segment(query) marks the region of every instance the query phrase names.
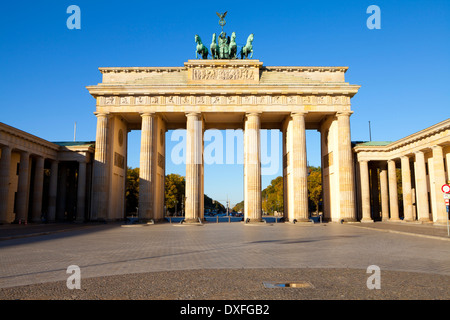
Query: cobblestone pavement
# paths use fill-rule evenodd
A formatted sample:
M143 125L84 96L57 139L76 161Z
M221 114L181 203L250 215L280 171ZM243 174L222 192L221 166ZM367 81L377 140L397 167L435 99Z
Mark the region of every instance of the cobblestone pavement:
M336 224L293 225L285 223L253 225L238 223L210 223L200 226L163 223L145 226L126 226L115 224L0 226L0 299L296 299L450 299L450 242L446 234L446 228L388 223L360 224ZM265 281L301 281L309 281L313 287L308 289L287 288L267 289L261 284ZM76 264L81 270L82 290L67 290L67 267ZM370 275L366 271L369 265L377 265L381 271L382 290L367 290L366 281Z

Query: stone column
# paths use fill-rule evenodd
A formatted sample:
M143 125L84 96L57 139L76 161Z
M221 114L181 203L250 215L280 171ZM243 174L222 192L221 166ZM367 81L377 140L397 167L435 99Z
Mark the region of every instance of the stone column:
M450 151L448 154L447 152L445 156L446 160L447 176L447 181L446 179L447 184L450 184Z
M5 145L2 149L0 161L0 223L5 223L9 221L7 221L8 215L8 209L10 182L11 157L11 148Z
M371 218L370 195L369 171L368 166L368 161L359 161L360 168L361 188L362 213L362 218L361 222L374 222Z
M379 193L378 172L378 168L375 163L373 165L370 171L371 171L371 187L372 209L372 217L375 221L379 220L380 216L380 212Z
M244 180L244 219L246 222L248 218L250 222L258 222L262 221L261 177L260 139L260 113L250 113L246 115L244 134Z
M86 162L80 160L79 165L78 171L77 192L77 207L76 222L83 222L85 218L85 213L86 191Z
M42 214L42 199L43 191L44 169L44 157L37 157L36 160L34 179L33 197L32 212L32 222L40 222Z
M145 113L141 115L142 120L141 133L140 167L139 180L139 220L145 222L149 221L154 218L153 206L154 192L154 184L153 177L155 168L153 168L153 144L157 142L153 138L153 133L156 125L155 123L156 119L153 113Z
M382 221L388 221L389 219L389 202L388 185L388 181L386 164L382 164L384 165L380 168L380 181L381 203L381 210L382 214L381 215Z
M49 190L49 201L48 208L47 221L50 222L54 222L56 218L56 202L57 198L58 178L58 161L54 160L51 163L50 175Z
M409 157L405 156L402 156L401 159L402 181L403 198L404 216L404 221L414 221L413 212L412 201L411 178L411 173Z
M347 222L352 222L356 221L355 194L354 172L352 156L351 138L350 131L350 117L353 112L337 112L338 126L338 131L339 141L338 145L339 155L339 184L340 220Z
M445 178L443 147L438 145L432 147L433 157L434 183L434 188L431 187L430 194L435 197L436 207L436 223L447 223L447 215L445 203L443 198L443 194L441 188L446 183Z
M109 186L108 171L108 114L100 113L95 116L97 116L97 127L96 136L95 153L93 173L93 192L92 211L91 220L105 220L108 216L107 212L108 208L108 190Z
M399 220L398 197L398 187L397 183L396 164L394 160L388 160L388 169L389 187L389 191L390 213L390 221L397 221Z
M29 169L30 155L28 152L22 151L20 154L19 175L18 182L17 200L17 204L16 221L20 220L23 224L28 217L28 211L29 179Z
M426 167L424 155L422 151L415 152L416 160L416 166L417 170L416 175L416 180L417 184L416 189L416 193L418 209L418 220L424 222L430 221L429 216L429 209L428 194L426 172Z
M293 185L291 186L294 192L289 192L289 195L294 197L293 218L298 222L309 222L308 198L307 171L306 135L305 118L305 113L294 113L292 117L292 165Z
M187 223L196 223L201 216L202 198L203 197L202 190L202 183L203 149L203 135L201 113L189 113L186 115L187 119L187 123L186 142L187 146L186 151L186 187L185 194L186 192L185 221Z
M67 171L68 173L67 163L63 162L62 162L59 167L59 172L58 191L57 199L56 216L56 221L61 222L59 221L64 221L66 218L66 210L67 204L66 206L67 194L67 184L68 176Z

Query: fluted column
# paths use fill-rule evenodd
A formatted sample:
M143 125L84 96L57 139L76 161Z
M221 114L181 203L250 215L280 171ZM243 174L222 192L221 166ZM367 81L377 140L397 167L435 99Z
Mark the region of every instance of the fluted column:
M44 176L44 157L37 157L36 160L34 179L33 195L32 214L32 221L37 222L41 221L42 209L43 182Z
M82 161L79 162L79 163L77 187L77 207L76 222L83 222L85 217L85 212L86 190L86 162Z
M142 119L141 134L140 165L139 180L139 220L144 222L149 221L154 218L154 214L153 209L154 205L153 201L154 197L153 193L154 191L153 185L154 185L153 177L155 168L153 168L154 156L153 152L154 148L154 143L156 143L153 138L155 127L155 115L152 113L145 113L140 115Z
M447 223L447 215L445 203L443 199L443 194L441 188L446 183L445 178L444 159L442 146L437 145L432 147L433 157L434 182L434 188L431 187L430 194L435 197L436 207L436 218L435 216L436 223Z
M378 171L378 166L377 168L376 163L373 163L373 164L370 171L371 177L371 188L372 210L372 218L376 221L380 220L380 211L379 192Z
M382 164L384 165L380 168L380 182L381 204L381 217L382 221L388 221L389 219L389 202L388 185L388 181L386 164Z
M414 219L413 214L412 201L411 178L410 162L408 156L402 156L401 159L402 181L403 198L404 216L404 221L413 221Z
M200 113L189 113L185 116L187 117L186 152L186 190L185 223L191 223L198 222L198 218L201 218L202 196L203 198L202 190L203 180L202 182L203 152L203 135L201 115Z
M108 175L108 121L108 114L101 113L96 115L97 117L97 127L96 136L95 153L93 175L93 192L92 211L91 220L105 220L108 216L107 212L108 208L108 186L109 182Z
M418 220L421 221L426 222L430 221L429 216L429 210L428 193L426 175L426 168L424 154L422 151L415 152L416 160L416 191L418 215Z
M390 213L390 221L399 221L398 196L397 176L396 171L396 164L394 160L388 160L388 171L389 187L389 191Z
M29 179L29 170L30 154L24 151L20 153L19 176L18 182L17 201L17 206L16 219L17 221L21 220L22 224L27 219L28 215L28 211Z
M309 222L308 199L307 170L306 136L305 117L305 113L294 113L292 116L292 160L293 190L294 192L289 195L294 197L294 207L290 209L294 211L292 217L298 222Z
M354 170L353 166L351 142L350 127L350 117L353 112L337 112L338 126L338 132L339 140L338 144L339 156L339 191L340 213L340 219L346 222L351 222L356 221L355 198Z
M261 169L260 146L260 113L250 113L246 115L244 134L244 195L244 217L245 221L256 222L262 221L261 185Z
M50 222L54 222L56 218L56 203L57 199L58 177L58 161L54 160L51 163L50 175L49 190L49 202L48 207L47 220Z
M364 160L360 161L359 162L360 168L361 190L362 212L362 218L361 222L373 222L372 218L371 217L370 194L369 172L368 165L368 161L362 161Z
M9 192L10 180L11 158L11 148L5 145L2 149L0 161L0 223L7 223L8 213Z

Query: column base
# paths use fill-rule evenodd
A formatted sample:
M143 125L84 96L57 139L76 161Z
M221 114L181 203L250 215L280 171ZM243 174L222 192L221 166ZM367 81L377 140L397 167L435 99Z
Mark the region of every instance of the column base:
M439 220L437 220L432 223L435 225L447 225L447 223L450 224L450 221L449 220L441 219Z
M360 222L363 223L374 223L374 220L373 220L369 218L362 218Z
M429 224L434 223L428 218L419 218L419 219L418 221L423 224Z
M339 223L343 224L346 223L360 223L360 222L353 218L343 218L345 219L341 219L340 218Z
M202 220L199 218L195 219L185 219L180 222L180 224L195 225L203 225Z
M266 221L261 218L262 219L254 219L246 218L248 219L244 220L244 224L249 225L255 225L262 224L266 224Z
M422 223L417 220L404 220L406 219L402 220L403 223L412 224L420 224Z
M308 219L293 219L292 221L288 221L289 224L301 226L305 226L314 225L314 221L312 221Z

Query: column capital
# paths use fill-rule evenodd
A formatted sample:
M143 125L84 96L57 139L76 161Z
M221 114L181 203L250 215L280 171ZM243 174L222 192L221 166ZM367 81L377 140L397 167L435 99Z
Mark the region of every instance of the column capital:
M415 152L414 150L414 154L424 154L424 151L420 150L416 150Z
M110 115L109 113L105 112L94 112L94 114L97 118L102 117L106 117L107 119Z
M430 148L434 150L435 149L443 149L443 146L439 145L434 145Z
M353 113L353 111L338 111L336 114L337 117L341 117L343 116L350 117Z
M301 117L301 116L303 117L309 112L305 111L294 111L296 112L292 112L291 115L292 118L297 117Z
M262 112L249 112L244 115L247 117L253 116L260 117L261 113Z
M139 114L141 115L139 116L143 117L154 116L155 114L155 112L144 112Z
M199 117L201 116L201 112L188 112L184 114L187 116L185 117Z

